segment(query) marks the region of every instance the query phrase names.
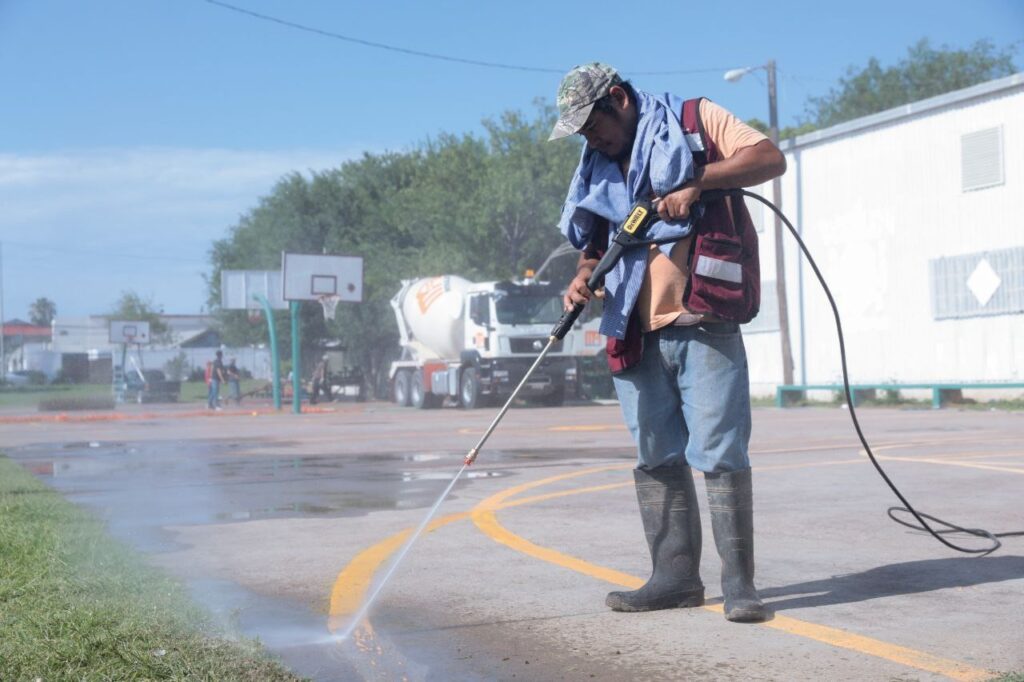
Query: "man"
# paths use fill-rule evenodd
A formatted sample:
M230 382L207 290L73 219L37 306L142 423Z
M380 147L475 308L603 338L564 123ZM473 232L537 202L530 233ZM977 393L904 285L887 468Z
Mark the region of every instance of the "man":
M767 138L705 99L698 108L707 138L716 146L721 160L695 167L679 121L682 100L668 94L660 98L635 89L607 65L593 63L574 68L564 77L558 93L559 119L550 139L579 133L587 142L564 208L559 228L583 252L564 298L566 309L593 296L586 283L598 261L594 252L608 247L600 227L613 234L637 199L657 199L660 222L651 228L655 235L679 238L674 244L632 250L606 278L602 334L628 342L631 325L642 340L635 364L613 375L624 418L638 446L635 486L654 568L650 580L637 591L609 593L606 603L617 611L642 611L703 604L705 590L700 578L701 527L691 466L704 472L716 546L721 557L725 618L746 623L765 619L764 607L754 586L752 495L748 450L751 418L746 356L738 325L687 310L685 305L692 237L691 212L699 211L701 191L756 185L785 172L785 158Z
M315 367L312 378L312 387L310 403L316 405L321 391L330 403L332 399L328 380L329 378L329 356L325 354Z
M229 362L225 370L225 374L229 389L229 398L235 401L236 406L240 404L241 400L240 385L240 372L237 366L235 358L229 358Z
M226 381L226 376L222 351L217 350L215 354L215 360L212 364L208 397L208 408L212 410L221 410L219 402L219 397L220 383Z

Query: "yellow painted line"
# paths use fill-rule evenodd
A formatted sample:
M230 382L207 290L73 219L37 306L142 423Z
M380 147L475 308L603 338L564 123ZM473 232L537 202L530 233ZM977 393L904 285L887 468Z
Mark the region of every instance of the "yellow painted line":
M877 457L881 461L933 464L948 466L958 466L960 467L1020 474L1024 474L1024 469L1020 468L993 465L971 462L930 458L904 457Z
M633 589L637 589L643 585L645 581L625 573L593 564L569 555L538 545L510 532L498 523L494 509L483 509L478 506L472 513L472 521L483 533L495 541L516 551L594 578Z
M980 451L973 452L951 453L941 455L935 457L941 459L947 458L956 459L996 459L1024 457L1024 452L1002 452Z
M834 460L819 462L810 462L789 464L767 465L759 465L755 468L757 472L766 471L772 471L821 467L850 464L862 464L864 459L845 459L843 460Z
M426 529L431 531L453 522L469 518L489 537L509 548L627 589L637 589L645 583L643 579L612 569L606 568L531 542L508 531L497 521L496 512L503 509L572 495L603 491L630 486L630 481L568 490L511 500L515 495L554 483L600 472L632 469L633 465L618 464L580 470L514 486L485 499L470 511L452 514L436 519ZM991 679L993 673L958 662L830 627L811 623L785 616L777 615L761 625L833 646L867 654L958 680L972 681ZM357 611L370 587L373 576L382 564L400 547L413 529L409 528L389 537L360 553L339 574L332 589L328 627L333 633L346 625L346 618ZM832 462L803 464L809 466L856 463L862 460L840 460ZM704 605L705 610L722 613L721 603ZM792 465L758 468L785 469Z
M328 627L331 632L335 632L347 625L346 617L357 612L372 584L373 576L379 568L390 556L401 548L413 529L408 528L381 541L358 554L337 576L331 594ZM470 517L468 512L447 515L433 520L426 528L427 533L450 523Z
M337 576L331 592L329 629L333 632L343 627L345 618L355 613L370 589L373 576L392 554L399 550L413 528L409 528L386 538L361 552L352 559ZM536 487L545 486L555 482L605 471L623 471L632 469L634 465L630 463L590 468L520 485L505 491L502 501L496 503L495 510L530 504L566 496L605 491L632 486L630 481L542 494L513 500L509 498ZM470 518L471 512L461 512L437 518L426 528L431 531L456 521ZM820 462L798 465L771 465L758 468L760 470L776 470L796 467L825 466L831 464L859 463L863 460L842 460L833 462Z
M969 682L988 680L995 676L995 672L979 669L960 662L848 632L835 628L819 625L784 616L775 615L772 620L762 623L763 626L800 636L833 646L867 654L907 666L944 676L951 679Z
M819 625L784 616L777 615L764 626L834 646L870 655L918 669L942 675L957 680L986 680L992 678L993 673L952 660L826 626ZM642 578L597 565L558 551L538 545L506 529L497 521L496 511L505 506L508 498L526 490L564 477L554 478L514 487L498 493L480 502L471 512L473 522L483 532L497 542L519 552L615 585L636 590L646 582ZM704 605L705 610L722 613L722 605ZM589 472L576 472L581 475Z
M413 529L408 528L385 539L364 550L354 557L337 576L331 592L328 627L332 633L347 626L346 618L358 610L371 587L374 574L387 561L390 556L399 550ZM525 484L515 487L517 491L525 490L561 480L608 470L623 470L634 465L617 465L597 467L548 478L540 481ZM460 512L437 518L427 526L426 531L430 532L453 522L469 518L471 512ZM558 494L541 496L548 499Z

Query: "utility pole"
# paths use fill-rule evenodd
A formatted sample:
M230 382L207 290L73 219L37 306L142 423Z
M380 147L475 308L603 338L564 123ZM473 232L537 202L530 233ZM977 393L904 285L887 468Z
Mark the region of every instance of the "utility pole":
M793 385L793 363L789 328L784 259L782 224L781 219L777 213L774 217L775 232L774 239L776 262L776 284L783 377L783 384ZM769 136L773 144L779 146L779 136L777 106L776 65L774 60L769 60L765 65L733 69L723 74L727 82L737 82L745 75L757 69L763 69L767 72L769 101ZM782 211L781 179L777 177L772 181L773 203Z
M777 291L783 376L783 384L792 385L794 380L793 375L794 371L790 338L786 289L782 223L778 214L774 214L775 233L774 238L776 268L776 291ZM769 60L766 65L769 96L769 135L774 145L779 146L779 134L777 108L776 73L776 65L774 60ZM781 177L775 177L772 182L774 204L781 210L782 204Z

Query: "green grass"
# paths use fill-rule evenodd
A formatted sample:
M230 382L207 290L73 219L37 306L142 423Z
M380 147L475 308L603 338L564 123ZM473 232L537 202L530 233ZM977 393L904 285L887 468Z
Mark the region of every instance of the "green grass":
M165 574L145 564L138 555L109 537L96 519L71 504L6 457L0 458L0 680L245 680L290 681L299 679L270 659L256 642L231 639L213 627L208 616L191 602L184 588Z
M74 385L60 385L13 387L7 386L0 389L0 408L23 408L36 409L42 404L57 404L56 409L84 409L95 401L98 409L110 409L103 406L112 398L112 387L108 384L76 384ZM208 388L204 381L196 382L182 382L179 401L184 403L191 402L207 402ZM269 384L267 380L250 379L242 381L240 386L243 397L243 406L246 399L245 394ZM221 384L221 400L224 405L228 396L228 386Z
M0 389L0 408L36 408L41 401L55 399L66 399L74 401L83 399L88 400L100 397L111 398L112 390L110 384L79 384L77 385L61 385L16 387L6 386Z
M38 401L38 410L46 412L112 410L116 407L113 396L109 395L97 395L45 398Z
M993 678L988 682L1024 682L1024 672L1016 672L1014 673L1007 673L995 678Z

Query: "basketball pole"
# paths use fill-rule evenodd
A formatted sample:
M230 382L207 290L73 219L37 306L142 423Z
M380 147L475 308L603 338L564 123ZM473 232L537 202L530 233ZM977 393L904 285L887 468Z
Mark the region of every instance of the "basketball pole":
M300 339L299 311L300 302L294 300L289 303L290 308L291 320L292 358L293 390L293 413L297 414L301 414L301 362Z
M269 340L271 349L273 386L272 391L275 410L279 411L282 409L281 390L280 363L276 336L275 323L272 309L268 299L263 295L259 293L254 293L253 298L262 305L268 326Z

